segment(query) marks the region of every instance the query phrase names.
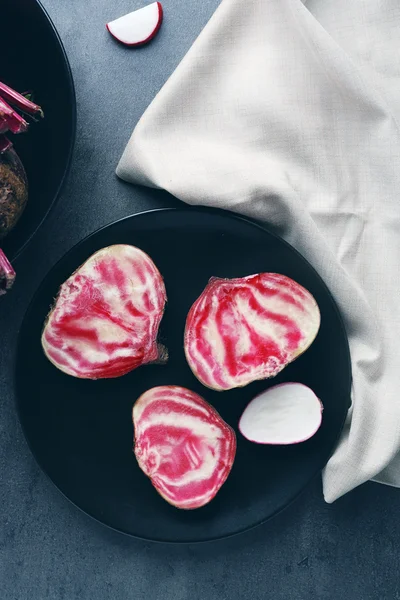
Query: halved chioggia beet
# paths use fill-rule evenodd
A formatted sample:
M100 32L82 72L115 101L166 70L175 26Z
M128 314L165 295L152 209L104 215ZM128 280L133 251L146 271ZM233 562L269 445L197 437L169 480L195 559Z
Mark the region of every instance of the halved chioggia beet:
M0 136L0 239L8 235L16 225L24 211L28 200L28 182L26 173L22 163L9 140L4 136Z
M111 35L120 42L129 46L140 46L150 41L157 33L161 25L163 17L163 10L160 2L154 2L146 6L123 16L106 24L106 26Z
M10 290L14 283L16 275L14 269L2 250L0 247L0 295L4 294L9 290Z
M178 508L185 509L194 509L203 506L212 500L228 477L234 461L236 449L236 437L234 431L221 417L213 407L197 394L185 388L176 386L159 386L146 391L135 403L133 409L134 439L134 450L139 466L150 479L154 487L166 501Z
M239 421L239 429L243 436L253 442L261 444L282 445L296 444L308 440L317 432L321 424L323 408L322 403L311 389L303 384L295 383L283 383L267 389L252 400L245 409Z
M316 301L306 289L288 277L273 273L261 273L241 278L231 279L211 278L207 286L191 308L187 318L184 339L185 354L189 365L194 374L205 386L217 390L226 390L247 385L252 381L273 377L308 348L316 337L320 324L320 313Z
M47 318L42 335L42 345L47 358L60 370L75 377L93 379L119 377L146 363L167 361L166 349L157 343L157 336L166 301L166 292L162 276L149 256L135 246L119 244L106 247L96 252L62 284L54 305Z

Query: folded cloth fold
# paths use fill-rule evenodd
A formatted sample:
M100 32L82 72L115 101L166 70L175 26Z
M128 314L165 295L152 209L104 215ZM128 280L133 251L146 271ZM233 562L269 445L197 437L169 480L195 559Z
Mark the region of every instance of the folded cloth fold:
M324 497L329 503L369 479L400 486L400 299L400 138L398 122L400 115L400 3L396 0L357 0L308 0L223 0L207 26L139 121L117 167L117 175L127 181L165 189L184 202L226 208L265 222L294 246L314 265L335 296L345 321L351 349L353 376L352 403L339 445L323 472Z

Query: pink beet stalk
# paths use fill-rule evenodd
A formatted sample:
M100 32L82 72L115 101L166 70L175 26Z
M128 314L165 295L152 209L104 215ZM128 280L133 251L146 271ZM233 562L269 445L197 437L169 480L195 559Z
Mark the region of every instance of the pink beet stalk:
M0 135L5 133L9 130L7 122L4 118L0 116Z
M1 135L0 133L0 155L4 153L12 147L12 143L5 135Z
M44 114L40 106L34 103L23 95L17 92L5 84L0 81L0 97L1 97L10 104L14 106L25 113L43 118Z
M25 132L28 128L28 123L1 98L0 99L0 118L7 124L8 128L12 133L16 134Z
M5 294L12 286L15 280L16 274L11 264L7 258L2 250L0 248L0 295Z

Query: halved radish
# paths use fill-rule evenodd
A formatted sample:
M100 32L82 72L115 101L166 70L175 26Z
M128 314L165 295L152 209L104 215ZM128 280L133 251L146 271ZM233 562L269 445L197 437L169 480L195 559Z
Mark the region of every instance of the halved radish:
M250 441L261 444L282 445L294 444L305 441L313 436L321 426L323 408L322 403L311 389L303 384L295 383L284 383L270 388L263 392L252 400L245 409L239 421L239 429L243 436Z
M262 273L234 279L211 278L207 286L191 308L187 318L184 339L184 347L188 363L195 376L206 386L216 390L226 390L247 385L255 380L273 377L308 348L317 335L320 324L320 312L315 299L304 287L288 277L274 273Z
M177 386L159 386L146 391L136 402L133 407L134 439L134 450L139 466L150 479L154 487L167 502L181 509L194 509L203 506L212 500L228 477L234 461L236 449L236 437L234 431L221 417L213 407L197 394L185 388Z
M42 347L48 359L60 370L75 377L93 379L119 377L144 364L152 362L165 362L167 356L166 349L157 343L157 336L166 301L166 292L162 276L149 256L140 249L130 245L118 244L98 250L62 284L54 305L46 321L42 336Z
M137 46L142 45L150 41L157 33L161 25L163 17L163 10L160 2L154 2L146 6L123 16L106 24L106 26L111 35L120 42L129 46Z

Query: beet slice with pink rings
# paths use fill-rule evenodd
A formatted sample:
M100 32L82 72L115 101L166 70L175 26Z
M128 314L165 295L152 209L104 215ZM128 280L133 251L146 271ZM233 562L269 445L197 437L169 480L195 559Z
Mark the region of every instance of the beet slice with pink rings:
M207 286L191 308L187 318L184 339L185 354L189 365L194 374L205 386L220 391L245 386L253 381L273 377L307 349L316 337L320 324L320 313L316 301L306 289L290 278L277 273L261 273L241 278L231 279L211 278Z
M166 501L178 508L185 509L195 509L205 505L212 500L226 480L231 470L235 458L236 448L236 437L234 431L221 417L215 409L197 394L185 388L177 386L159 386L146 391L135 403L133 409L134 439L134 451L140 468L147 475L158 492Z
M156 341L167 297L163 279L151 258L140 249L129 245L120 244L103 248L95 253L68 278L61 287L54 305L47 318L42 335L42 347L48 359L60 370L75 377L93 379L119 377L144 364L155 362L166 362L167 350Z

